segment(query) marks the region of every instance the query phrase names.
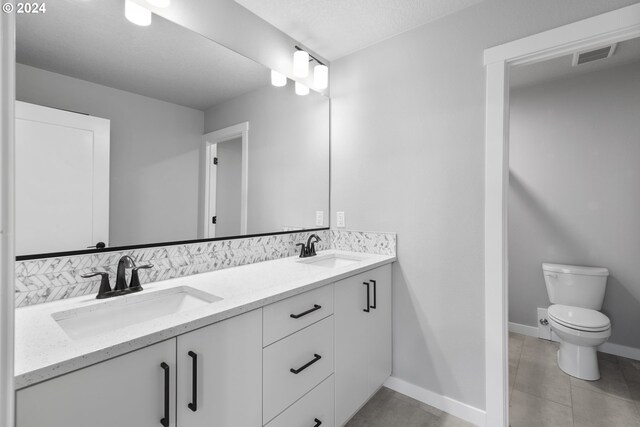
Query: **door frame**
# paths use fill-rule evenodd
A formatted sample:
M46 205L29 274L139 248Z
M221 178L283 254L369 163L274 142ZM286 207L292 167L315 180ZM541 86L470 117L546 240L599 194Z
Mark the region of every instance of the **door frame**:
M629 6L484 50L484 64L486 68L485 165L485 248L485 322L486 426L508 426L508 260L507 227L509 176L509 72L511 67L532 64L582 50L599 47L640 36L640 3Z
M218 143L223 143L240 137L242 146L241 163L241 227L241 235L247 234L248 180L248 154L249 132L249 122L243 122L238 124L204 134L202 138L205 152L204 159L205 164L204 169L205 173L204 177L203 212L204 226L203 230L204 238L214 238L209 233L209 222L213 213L210 210L210 175L213 169L211 159L212 153Z

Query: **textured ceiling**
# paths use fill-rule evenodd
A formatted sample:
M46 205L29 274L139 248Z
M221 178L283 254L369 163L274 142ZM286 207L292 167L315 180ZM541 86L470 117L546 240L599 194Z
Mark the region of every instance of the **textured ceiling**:
M613 55L609 58L588 63L577 66L572 66L572 54L525 66L515 67L511 70L510 79L510 87L515 88L528 86L544 82L556 80L581 75L592 72L599 71L637 62L640 62L640 38L635 38L618 44Z
M254 62L193 32L154 15L151 26L141 27L128 22L124 16L124 0L83 1L79 0L56 0L47 5L46 14L32 15L22 14L17 16L17 62L58 73L177 104L202 110L269 83L269 70Z
M478 3L483 0L235 0L240 4L314 51L331 61L393 36Z

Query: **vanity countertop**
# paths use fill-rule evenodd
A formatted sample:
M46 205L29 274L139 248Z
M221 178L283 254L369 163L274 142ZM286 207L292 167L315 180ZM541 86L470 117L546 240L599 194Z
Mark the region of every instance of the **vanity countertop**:
M17 309L15 313L15 388L19 389L144 347L275 302L334 282L370 269L396 261L396 256L332 250L319 252L319 256L331 254L361 258L356 262L345 266L321 267L301 262L297 256L251 264L142 285L145 291L131 296L178 287L186 286L218 296L221 300L201 307L164 316L111 331L80 339L71 339L52 317L53 313L100 304L107 300L96 300L94 294ZM111 300L130 297L122 296Z

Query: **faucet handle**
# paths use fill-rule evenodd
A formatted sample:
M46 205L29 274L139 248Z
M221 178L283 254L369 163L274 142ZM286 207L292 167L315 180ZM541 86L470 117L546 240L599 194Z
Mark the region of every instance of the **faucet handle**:
M138 272L139 269L148 269L153 268L153 264L146 264L144 265L140 265L132 268L132 272L129 286L128 291L133 292L142 291L143 289L140 283Z
M91 273L81 274L81 278L88 278L97 276L101 276L101 282L99 290L96 296L97 299L101 299L107 297L110 292L112 291L109 280L109 274L106 272L93 272Z

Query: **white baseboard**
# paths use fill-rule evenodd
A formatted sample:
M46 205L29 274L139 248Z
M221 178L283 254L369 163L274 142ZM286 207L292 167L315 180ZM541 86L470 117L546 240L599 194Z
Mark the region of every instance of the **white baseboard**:
M603 345L599 346L598 351L605 353L619 356L640 361L640 349L626 346L609 342L605 342ZM509 322L509 331L532 337L538 337L537 328L525 325ZM555 338L554 341L558 341Z
M608 342L605 342L603 345L599 346L598 351L606 353L640 361L640 349L617 344Z
M486 412L482 410L463 403L451 398L433 392L392 376L388 378L384 385L393 390L448 413L462 419L479 427L486 427Z
M538 337L538 328L536 327L509 322L508 327L509 331L532 337Z

